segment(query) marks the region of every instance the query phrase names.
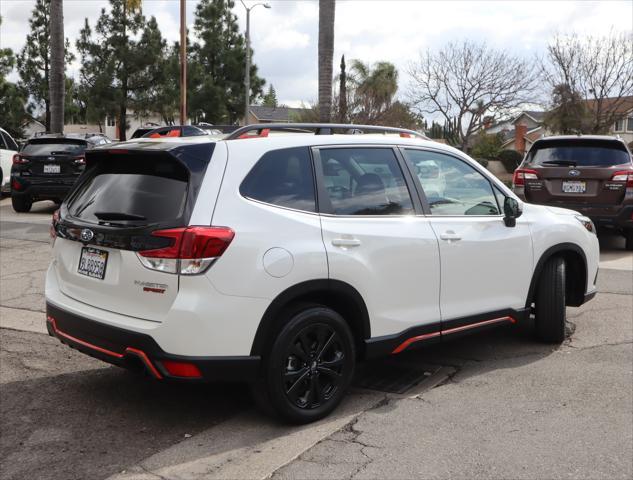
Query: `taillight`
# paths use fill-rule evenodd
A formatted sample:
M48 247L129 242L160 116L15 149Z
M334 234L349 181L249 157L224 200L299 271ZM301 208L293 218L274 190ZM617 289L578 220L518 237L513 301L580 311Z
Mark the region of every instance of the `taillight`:
M214 261L223 254L230 244L234 237L234 232L228 227L215 227L193 226L189 227L161 230L152 232L153 236L169 238L173 240L170 246L158 249L146 250L137 252L137 256L146 268L167 273L179 273L185 275L194 275L204 273Z
M77 165L84 165L86 164L86 160L84 155L79 156L74 158L74 163Z
M30 161L17 154L15 154L12 159L12 163L15 164L24 164L29 162Z
M54 242L57 236L56 233L56 226L60 219L60 210L58 209L53 212L53 213L50 227L49 232L51 240L51 244L54 244Z
M622 171L618 171L614 173L611 179L613 181L626 182L626 188L633 188L633 171L627 170Z
M513 180L513 186L525 186L525 180L535 180L539 179L538 173L534 170L526 169L518 169L514 171Z

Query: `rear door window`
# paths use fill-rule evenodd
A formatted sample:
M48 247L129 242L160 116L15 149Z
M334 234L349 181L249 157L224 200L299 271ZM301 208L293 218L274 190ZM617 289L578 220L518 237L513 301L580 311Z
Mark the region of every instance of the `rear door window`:
M562 140L537 143L528 155L527 162L533 165L546 166L560 166L587 167L591 166L602 167L625 164L630 162L630 157L624 146L620 142L597 140L580 140L576 141Z
M183 214L187 197L189 174L187 168L173 159L153 156L132 158L121 157L101 162L88 172L88 177L78 188L69 201L68 209L71 216L92 223L108 222L129 225L162 223L163 224L175 223Z
M394 152L391 148L329 148L320 150L322 176L332 209L332 213L339 215L404 215L414 213L411 198L403 175Z
M87 144L86 142L65 142L61 143L49 142L45 143L41 142L35 142L26 144L21 154L23 155L32 156L61 155L80 155L86 150Z
M245 178L240 187L240 193L245 197L278 206L311 212L316 212L316 205L314 179L311 158L307 147L299 147L272 151L265 153Z

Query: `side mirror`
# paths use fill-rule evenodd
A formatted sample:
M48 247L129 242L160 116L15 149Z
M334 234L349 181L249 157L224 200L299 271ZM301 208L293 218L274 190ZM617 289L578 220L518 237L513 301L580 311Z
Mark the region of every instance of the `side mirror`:
M509 197L505 197L504 204L504 222L507 227L516 227L516 218L520 217L522 213L522 209L520 204L515 198L507 196Z

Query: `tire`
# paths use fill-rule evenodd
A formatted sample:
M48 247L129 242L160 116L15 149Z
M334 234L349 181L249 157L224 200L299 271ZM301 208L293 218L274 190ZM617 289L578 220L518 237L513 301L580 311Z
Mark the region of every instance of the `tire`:
M625 250L629 251L633 251L633 228L629 228L624 231L625 243Z
M15 212L21 213L25 213L30 211L33 203L31 198L25 195L17 195L13 194L11 198L13 208Z
M338 313L326 307L318 305L306 305L290 316L276 338L268 354L264 358L262 379L253 386L254 398L259 407L266 413L274 415L289 423L304 424L318 420L326 416L336 408L343 398L352 380L356 362L354 341L348 325Z
M535 301L535 322L537 337L543 342L548 343L559 344L563 342L565 338L566 317L565 280L565 263L563 258L559 257L555 257L548 260L544 266L537 287Z

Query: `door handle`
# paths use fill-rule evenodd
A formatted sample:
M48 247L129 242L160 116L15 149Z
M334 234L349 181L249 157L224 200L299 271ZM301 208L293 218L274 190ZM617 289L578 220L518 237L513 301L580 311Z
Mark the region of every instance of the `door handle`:
M333 246L344 247L353 247L360 246L362 242L358 239L352 238L336 238L331 240L331 242Z
M452 230L448 230L440 235L440 239L448 241L457 241L461 240L461 236L453 231Z

